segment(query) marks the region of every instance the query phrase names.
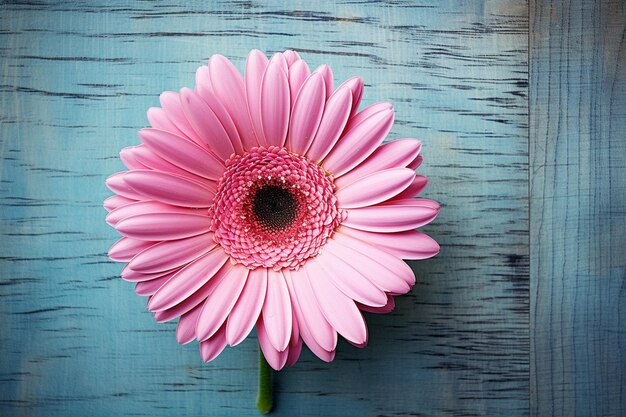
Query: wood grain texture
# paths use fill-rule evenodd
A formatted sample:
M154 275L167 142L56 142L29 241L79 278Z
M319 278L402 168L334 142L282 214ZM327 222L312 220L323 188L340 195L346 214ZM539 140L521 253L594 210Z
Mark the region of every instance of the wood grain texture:
M369 316L370 346L361 350L341 342L335 363L325 365L306 351L299 363L276 377L276 416L477 416L528 415L529 396L529 344L528 101L528 4L523 1L420 1L250 2L179 2L65 1L3 2L0 23L1 80L0 187L1 250L0 305L0 414L15 416L202 416L255 416L257 344L253 337L208 365L201 362L196 345L178 346L174 336L174 324L156 324L130 286L117 277L122 266L107 260L106 250L118 237L105 223L101 201L110 194L103 184L106 176L123 168L117 155L121 148L138 143L137 130L146 125L145 109L157 105L159 92L193 85L194 70L215 52L230 56L241 70L247 51L255 47L270 52L293 47L313 66L330 63L337 82L357 74L366 79L364 104L387 99L396 105L396 121L391 138L416 137L424 140L425 163L419 170L432 179L425 195L443 203L440 217L425 230L442 243L442 253L433 260L412 263L419 279L412 293L398 299L396 311L386 316ZM617 341L616 326L597 332ZM608 136L604 136L596 151L608 154ZM595 323L616 325L615 317L600 316ZM595 284L594 291L610 291L614 284ZM598 205L589 205L591 215L604 213ZM598 270L609 271L608 253ZM588 311L579 321L601 312Z
M531 36L530 162L531 170L531 411L534 416L621 416L626 414L626 351L626 320L626 237L624 230L626 221L626 3L619 1L532 1Z

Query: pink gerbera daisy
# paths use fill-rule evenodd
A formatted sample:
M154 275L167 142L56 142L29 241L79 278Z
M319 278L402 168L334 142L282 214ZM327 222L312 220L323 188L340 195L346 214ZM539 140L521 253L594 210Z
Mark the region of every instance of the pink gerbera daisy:
M400 139L382 144L394 121L392 105L378 102L358 111L363 88L362 78L351 78L334 90L332 71L324 64L312 72L293 50L275 54L269 61L259 50L249 53L243 78L229 59L216 54L197 71L195 89L183 88L180 93L166 92L160 96L161 108L150 108L147 116L152 127L139 131L142 144L123 149L120 156L127 169L108 178L107 186L118 195L106 199L107 221L123 236L109 251L111 259L127 263L121 274L125 280L135 282L137 294L150 297L148 307L159 323L179 318L176 337L181 344L198 339L203 360L211 361L228 345L234 346L242 342L255 326L261 350L276 371L297 361L303 342L324 362L334 358L338 334L360 348L367 343L367 328L361 311L387 312L393 309L393 296L408 292L415 280L412 270L402 259L424 259L439 252L438 243L416 229L432 221L440 209L435 201L414 197L424 189L428 179L414 173L422 159L418 139Z

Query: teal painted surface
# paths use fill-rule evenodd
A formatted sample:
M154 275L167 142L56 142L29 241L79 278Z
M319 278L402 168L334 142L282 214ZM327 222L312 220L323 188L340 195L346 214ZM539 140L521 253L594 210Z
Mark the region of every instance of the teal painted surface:
M330 63L337 82L356 74L366 79L364 104L387 99L396 105L396 121L391 138L417 137L423 140L425 161L420 171L432 179L425 195L443 203L442 215L425 230L442 243L442 252L436 259L412 263L419 279L411 294L399 298L394 314L368 317L371 345L361 350L341 342L336 361L325 365L306 350L300 362L276 376L276 416L354 415L488 416L569 414L573 402L579 415L618 415L622 389L620 302L624 269L618 254L623 245L623 145L623 75L623 52L603 55L604 48L579 58L564 79L566 56L534 48L535 99L528 103L528 3L516 1L361 2L348 0L336 3L288 2L4 2L0 22L0 155L0 233L0 414L12 416L210 415L229 416L255 415L257 345L253 337L208 365L201 362L196 345L179 346L174 339L174 324L156 324L130 285L117 278L122 265L107 261L106 252L117 236L105 223L101 201L109 195L103 179L123 168L116 155L122 147L138 143L137 130L146 125L145 109L158 105L158 93L193 85L194 70L215 52L230 56L240 69L248 49L296 49L313 66ZM594 43L622 51L623 15L611 13L608 6L596 11ZM572 184L561 162L577 156L580 187L556 199L539 197L539 184ZM577 131L581 146L552 154L550 144ZM536 33L545 34L550 5L533 5ZM603 81L597 85L591 76L582 79L578 97L575 78L596 61L607 67L592 67ZM583 36L567 38L566 27L579 34L564 21L554 29L572 50ZM550 136L537 126L554 113L570 124L550 125ZM600 108L600 118L567 117L588 102L587 115ZM529 207L544 218L542 230L529 223ZM561 264L583 266L578 274L560 273ZM560 90L561 105L539 95ZM584 252L574 244L583 233L590 237ZM551 231L567 234L567 245L560 246ZM582 195L584 211L578 212L573 195ZM540 36L531 41L551 43L560 38ZM612 245L601 240L597 229L614 240ZM560 248L561 257L548 256L552 247ZM601 254L596 262L574 261ZM533 301L532 326L529 330L529 305ZM533 139L529 173L529 131ZM589 123L576 131L573 120ZM531 206L528 176L532 173ZM529 271L529 253L535 262ZM547 197L558 189L546 188ZM588 39L580 47L592 48Z
M531 414L536 416L626 416L626 291L626 236L624 232L626 220L626 4L622 1L533 1L532 6L530 96L531 234Z

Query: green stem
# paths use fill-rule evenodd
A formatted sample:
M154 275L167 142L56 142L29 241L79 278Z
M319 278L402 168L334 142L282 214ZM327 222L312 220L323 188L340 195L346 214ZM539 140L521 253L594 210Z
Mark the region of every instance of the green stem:
M259 380L257 402L257 408L261 414L268 414L272 409L273 405L272 384L272 370L265 358L261 350L259 348Z

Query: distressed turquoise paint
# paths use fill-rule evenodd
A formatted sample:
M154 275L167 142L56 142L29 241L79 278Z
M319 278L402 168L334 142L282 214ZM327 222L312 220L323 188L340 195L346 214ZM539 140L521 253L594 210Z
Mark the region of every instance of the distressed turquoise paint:
M412 263L419 279L412 293L399 299L393 315L369 316L370 346L361 350L341 342L335 363L325 365L306 351L300 363L277 376L276 416L354 415L527 415L529 402L528 255L528 171L527 80L528 12L526 2L510 1L371 2L201 2L157 3L104 1L20 3L5 4L0 19L0 53L2 57L0 216L2 223L0 295L0 414L17 416L206 415L255 415L257 346L254 338L226 352L212 364L201 363L196 345L179 346L174 339L174 324L156 324L130 285L118 278L121 265L107 261L106 251L117 235L105 223L101 201L111 193L103 186L106 176L123 168L116 155L121 148L138 143L137 130L146 125L145 109L158 105L159 92L192 85L195 69L214 53L226 54L240 67L249 48L271 51L296 48L312 66L330 63L337 82L357 73L366 79L365 105L381 99L394 102L397 118L391 138L416 137L423 139L425 162L420 171L432 179L426 195L443 203L443 210L436 223L425 229L442 243L442 253L434 260Z
M626 282L626 140L626 4L622 1L536 1L532 3L531 116L530 145L531 183L531 414L537 416L622 416L626 414L626 362L625 358Z

